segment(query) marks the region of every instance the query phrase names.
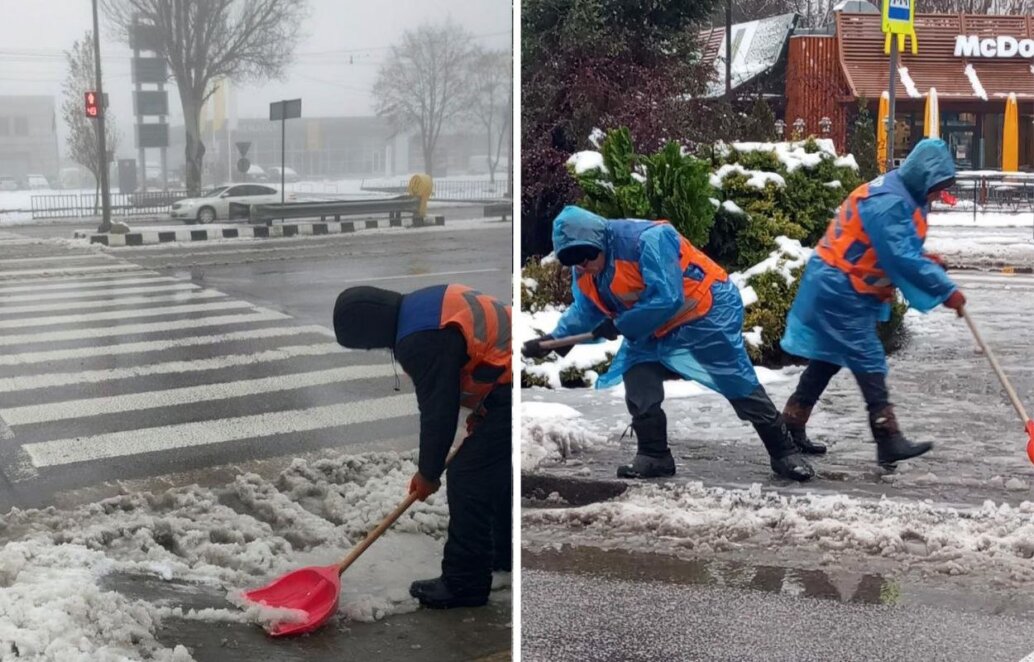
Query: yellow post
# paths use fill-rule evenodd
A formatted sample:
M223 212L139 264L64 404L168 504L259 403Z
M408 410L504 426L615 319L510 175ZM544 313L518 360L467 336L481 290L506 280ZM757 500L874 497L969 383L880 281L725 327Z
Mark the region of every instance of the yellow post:
M926 100L924 119L924 137L939 138L939 109L936 88L931 88Z
M409 195L420 198L420 202L417 215L422 218L426 217L427 207L429 199L433 191L433 182L431 177L426 174L415 174L410 179L407 190Z
M1002 154L1002 172L1018 172L1018 112L1017 99L1015 93L1010 93L1006 103L1003 133Z
M879 106L877 121L877 161L881 174L886 172L887 151L888 147L887 142L887 129L886 122L889 110L889 94L885 90L881 95Z

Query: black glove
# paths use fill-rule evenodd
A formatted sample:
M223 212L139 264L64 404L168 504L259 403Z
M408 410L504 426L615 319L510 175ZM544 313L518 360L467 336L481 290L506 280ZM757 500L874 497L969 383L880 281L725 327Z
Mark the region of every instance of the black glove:
M620 334L620 333L613 321L613 320L609 318L593 329L592 334L594 338L605 338L609 340L616 340Z
M542 342L555 339L552 335L545 335L528 341L524 343L522 350L522 354L525 358L538 359L544 358L553 350L541 347Z

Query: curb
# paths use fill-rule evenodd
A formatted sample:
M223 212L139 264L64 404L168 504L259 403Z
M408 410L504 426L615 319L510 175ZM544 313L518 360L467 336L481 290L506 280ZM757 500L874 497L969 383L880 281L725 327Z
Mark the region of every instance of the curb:
M170 230L149 230L119 234L75 231L74 239L88 239L91 244L99 244L110 247L137 246L163 243L201 241L212 239L231 239L276 238L299 236L314 236L355 232L360 229L375 229L393 227L409 227L413 228L442 226L446 223L443 215L426 220L415 219L405 225L401 219L334 222L313 222L272 225L245 225L233 228L197 229L187 227Z
M1034 274L1034 267L1030 266L1021 266L994 264L990 265L953 265L949 264L949 268L953 271L985 273L1020 274Z
M619 480L606 480L556 476L539 473L521 472L521 497L527 499L546 500L549 495L555 492L565 501L572 506L581 506L609 500L621 495L629 488L630 483Z

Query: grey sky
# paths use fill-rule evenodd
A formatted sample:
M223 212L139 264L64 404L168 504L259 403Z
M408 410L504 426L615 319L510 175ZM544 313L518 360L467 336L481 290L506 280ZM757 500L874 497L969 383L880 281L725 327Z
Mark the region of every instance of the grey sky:
M379 66L391 45L398 42L403 32L425 22L435 22L451 18L476 36L476 43L492 50L511 49L512 5L511 0L310 0L310 16L303 27L306 36L298 48L296 61L283 81L271 81L235 89L238 117L268 117L268 102L288 98L303 98L303 116L357 116L374 114L370 92ZM91 26L91 0L33 0L21 3L5 2L0 28L0 94L46 94L58 99L65 72L63 52ZM124 45L114 42L105 27L102 15L102 49L105 86L125 143L132 142L132 108L129 51ZM183 122L174 85L170 86L170 104L173 124Z

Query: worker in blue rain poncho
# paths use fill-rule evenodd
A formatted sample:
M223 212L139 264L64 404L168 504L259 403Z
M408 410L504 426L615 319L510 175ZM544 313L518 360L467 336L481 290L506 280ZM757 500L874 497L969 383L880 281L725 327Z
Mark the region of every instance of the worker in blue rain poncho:
M599 377L596 388L611 387L624 380L626 402L639 448L632 464L619 467L618 477L643 478L674 475L676 467L668 445L663 382L673 378L692 379L726 396L741 419L752 423L769 454L771 467L778 476L804 481L815 474L794 444L778 411L759 382L745 350L742 335L744 308L737 289L723 270L664 221L607 220L581 208L569 205L554 219L553 242L558 261L573 269L574 300L551 333L524 344L524 356L541 359L551 351L541 346L542 341L591 331L594 338L625 338L608 371Z
M844 366L852 371L866 401L871 430L877 443L877 463L887 465L923 454L932 448L932 443L912 443L901 434L885 382L888 369L885 353L877 332L877 322L889 319L890 305L899 289L911 307L924 313L942 304L961 314L966 299L946 273L942 259L923 250L929 204L954 184L955 167L945 143L938 138L921 140L899 168L858 188L843 202L807 266L789 316L781 345L786 352L811 360L782 412L796 443L811 444L805 429L813 407L834 375Z

